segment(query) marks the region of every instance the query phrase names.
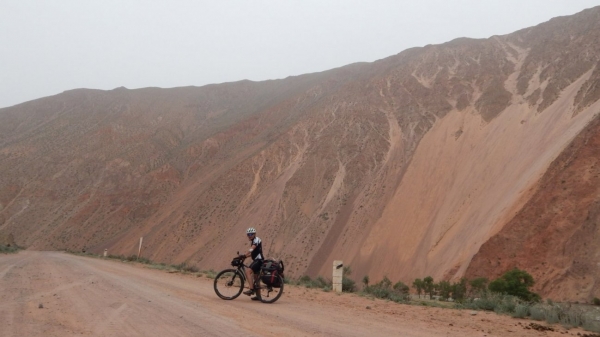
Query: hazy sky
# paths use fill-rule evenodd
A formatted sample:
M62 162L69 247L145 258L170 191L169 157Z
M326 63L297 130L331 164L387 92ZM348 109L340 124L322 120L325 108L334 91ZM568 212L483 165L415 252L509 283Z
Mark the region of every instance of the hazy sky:
M600 0L500 0L356 1L349 0L329 1L325 0L267 1L258 0L232 1L219 0L205 1L62 0L58 1L0 0L0 108L76 88L112 89L121 86L129 88L195 86L248 79L257 81L326 70L361 61L372 61L396 54L407 48L445 42L458 37L484 38L508 33L546 21L553 17L573 14L600 4Z

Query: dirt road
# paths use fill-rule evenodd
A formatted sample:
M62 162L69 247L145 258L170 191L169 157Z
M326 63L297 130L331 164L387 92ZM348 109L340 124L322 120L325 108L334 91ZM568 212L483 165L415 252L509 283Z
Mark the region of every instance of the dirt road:
M468 311L404 305L365 298L352 294L337 294L291 286L287 287L282 298L274 304L257 303L244 296L232 301L221 300L214 293L211 279L189 275L172 274L129 263L78 256L57 252L25 252L0 256L0 336L256 336L528 336L538 336L543 333L523 328L529 321L488 313ZM560 335L560 332L546 332L545 336ZM569 334L576 335L581 330L569 330Z

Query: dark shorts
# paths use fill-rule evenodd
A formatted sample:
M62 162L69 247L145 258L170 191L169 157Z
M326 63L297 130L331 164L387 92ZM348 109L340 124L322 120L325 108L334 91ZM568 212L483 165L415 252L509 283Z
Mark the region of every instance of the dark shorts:
M260 271L260 269L263 263L263 260L259 260L257 259L252 262L249 267L255 273L259 273Z

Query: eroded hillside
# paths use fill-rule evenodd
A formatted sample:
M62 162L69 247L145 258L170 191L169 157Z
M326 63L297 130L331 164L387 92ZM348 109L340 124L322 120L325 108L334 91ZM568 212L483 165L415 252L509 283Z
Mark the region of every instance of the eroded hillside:
M537 282L534 289L558 300L573 299L585 301L597 295L599 290L598 256L599 252L597 243L600 238L600 138L600 117L597 117L563 152L551 165L537 185L533 196L510 222L503 227L501 231L486 242L474 257L467 271L467 277L496 277L502 273L515 267L528 270Z
M187 262L203 268L219 268L246 245L245 227L257 227L268 255L285 259L291 275L329 273L333 258L348 261L358 277L369 274L373 280L385 275L406 281L428 274L437 277L460 277L483 243L499 232L532 195L532 189L551 162L588 123L599 109L600 85L600 11L599 7L510 34L482 40L458 39L445 44L414 48L373 63L356 64L324 72L265 82L246 81L201 87L101 91L80 89L0 110L0 236L13 234L18 244L36 249L86 249L121 254L136 253L139 236L144 236L144 255L158 261Z

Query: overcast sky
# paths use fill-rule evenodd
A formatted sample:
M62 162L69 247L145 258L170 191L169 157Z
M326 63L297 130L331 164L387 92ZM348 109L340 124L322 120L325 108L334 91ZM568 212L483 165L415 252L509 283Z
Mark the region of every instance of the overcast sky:
M398 53L407 48L445 42L458 37L484 38L505 34L546 21L553 17L574 14L584 9L600 5L600 0L501 0L356 1L349 0L329 1L325 0L267 1L257 0L235 1L194 1L62 0L58 1L0 0L0 108L78 88L112 89L121 86L129 88L195 86L248 79L258 81L326 70L361 61L371 62Z

